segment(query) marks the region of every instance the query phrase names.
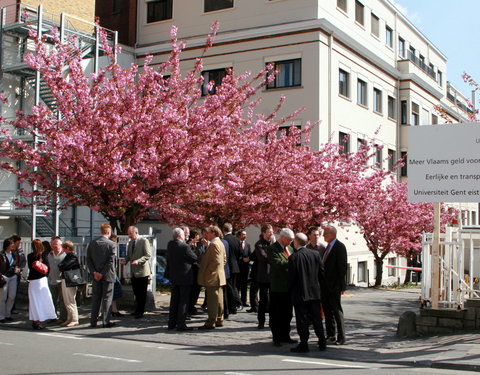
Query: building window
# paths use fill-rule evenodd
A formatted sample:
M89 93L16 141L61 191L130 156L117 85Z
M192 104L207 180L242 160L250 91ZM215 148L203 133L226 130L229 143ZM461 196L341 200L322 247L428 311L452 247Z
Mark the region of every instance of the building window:
M371 33L378 38L379 36L379 19L375 14L371 13Z
M204 78L201 89L202 89L202 96L211 95L215 94L217 86L221 85L223 78L227 75L227 71L224 67L220 69L211 70L203 71L202 74L203 78ZM209 90L209 83L213 81L213 85Z
M410 46L409 49L409 57L413 60L411 61L415 61L415 59L416 49L412 46Z
M396 101L394 97L388 96L388 118L393 119L395 119L395 113Z
M393 277L395 277L397 273L397 272L396 268L390 268L389 266L388 271L388 276ZM389 258L388 261L388 265L391 266L395 267L396 265L396 258Z
M337 7L345 12L347 12L347 0L337 0Z
M367 106L367 83L364 81L360 79L358 79L357 84L357 104L364 105L362 106Z
M391 48L393 48L393 30L388 26L386 26L386 45Z
M147 23L150 23L165 20L172 19L173 0L151 0L147 2Z
M403 38L399 37L398 44L398 53L400 57L405 58L405 51L406 53L405 45L406 47L405 40Z
M361 262L358 262L358 282L367 282L367 262L365 261Z
M289 60L273 62L274 70L277 71L274 80L267 85L267 89L301 86L301 59L296 59L292 60Z
M408 164L407 156L407 152L403 151L401 153L401 157L403 165L401 168L401 175L402 177L406 177L408 176L407 171L408 173L408 167L407 162Z
M113 0L113 3L112 14L116 14L120 12L121 10L122 0Z
M349 86L349 73L341 69L339 69L339 94L345 97L350 97Z
M378 113L382 113L382 91L378 89L374 88L373 91L373 110Z
M388 149L388 169L391 173L394 169L394 166L396 162L396 153L394 150L390 149Z
M299 124L297 125L293 124L291 125L287 125L279 127L277 132L276 133L277 138L280 139L283 133L288 136L293 128L295 128L301 131L301 125ZM302 141L300 135L299 137L297 145L296 143L297 146L301 146L302 145Z
M375 156L375 167L380 168L382 167L382 151L383 147L379 145L375 145L375 151L376 149Z
M364 5L360 2L357 0L355 2L355 18L356 22L363 26L364 24Z
M407 124L408 119L407 102L406 100L402 100L401 103L401 124Z
M443 75L441 71L439 70L437 70L437 82L442 88L443 86Z
M438 116L434 114L432 114L432 119L431 121L433 125L439 124L438 123Z
M350 144L349 135L345 133L341 132L339 132L339 145L340 147L339 152L342 154L348 154L350 151Z
M472 211L471 214L471 225L477 225L477 215L476 211Z
M411 121L411 125L420 125L420 121L419 106L418 104L412 102L412 110Z
M204 11L207 12L231 8L233 8L234 4L234 0L204 0Z

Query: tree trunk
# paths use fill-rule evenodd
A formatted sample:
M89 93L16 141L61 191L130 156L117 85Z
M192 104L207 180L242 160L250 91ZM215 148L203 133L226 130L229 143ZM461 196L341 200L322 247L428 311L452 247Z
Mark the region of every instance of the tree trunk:
M405 277L404 282L403 284L406 285L410 282L411 278L411 270L407 268ZM410 257L412 256L407 256L407 267L412 267L413 265L413 259Z
M377 287L381 286L383 274L383 258L378 257L375 260L376 271L375 284L374 286Z

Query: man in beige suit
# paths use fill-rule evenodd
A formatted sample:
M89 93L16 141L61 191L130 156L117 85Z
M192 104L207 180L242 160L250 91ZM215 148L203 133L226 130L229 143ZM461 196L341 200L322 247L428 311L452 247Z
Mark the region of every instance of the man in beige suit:
M204 286L206 290L208 317L207 321L198 329L212 329L223 326L224 315L223 294L222 286L226 285L226 280L224 266L226 263L226 253L225 248L220 239L222 232L217 226L209 226L205 231L204 237L209 243L205 253L202 258L200 265L198 276L198 284Z
M122 263L123 264L130 262L132 277L132 289L135 296L136 304L136 309L132 314L137 319L141 319L144 315L147 294L147 290L151 274L152 274L150 263L150 259L152 255L149 241L147 239L139 237L138 227L130 226L128 229L128 235L130 239L127 250L127 256Z

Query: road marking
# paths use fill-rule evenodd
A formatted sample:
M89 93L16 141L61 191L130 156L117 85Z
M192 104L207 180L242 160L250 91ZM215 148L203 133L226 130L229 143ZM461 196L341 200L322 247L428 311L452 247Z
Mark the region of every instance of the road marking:
M73 353L73 355L77 356L81 356L98 358L112 360L121 361L131 363L140 363L143 361L138 360L122 358L114 357L99 355L84 353Z
M78 340L82 340L85 338L72 335L65 335L49 333L37 333L38 335L54 337L60 338L64 338Z
M193 353L206 354L212 354L223 353L227 352L225 350L215 351L210 351L194 350L189 350L189 353Z
M374 367L361 366L353 365L345 365L333 363L324 362L310 361L297 360L289 359L284 359L281 361L287 362L298 363L307 364L311 364L329 366L339 367L346 368L350 368L369 369L374 369Z
M0 345L11 346L15 346L13 345L15 344L11 343L0 342Z
M252 375L247 373L232 372L227 372L223 374L228 375Z

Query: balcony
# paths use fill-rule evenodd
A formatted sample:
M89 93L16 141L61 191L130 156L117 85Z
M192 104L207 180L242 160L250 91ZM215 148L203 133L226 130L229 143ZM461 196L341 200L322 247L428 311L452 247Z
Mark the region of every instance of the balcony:
M423 61L412 53L411 51L407 51L407 58L402 60L398 60L398 69L403 73L415 73L419 70L428 76L436 82L437 78L437 75L434 70Z

